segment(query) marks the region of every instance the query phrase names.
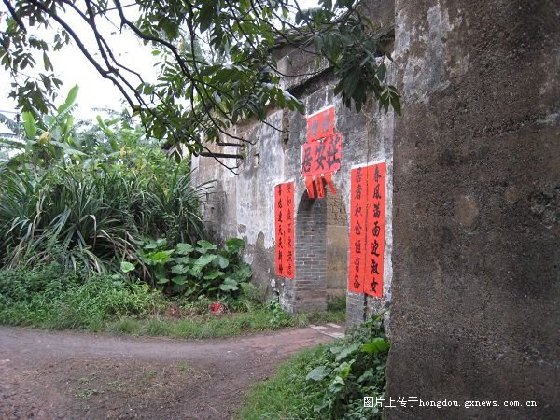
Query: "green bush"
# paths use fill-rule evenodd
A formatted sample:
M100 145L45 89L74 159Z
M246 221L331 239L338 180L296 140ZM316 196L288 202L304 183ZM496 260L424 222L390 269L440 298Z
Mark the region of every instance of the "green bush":
M60 305L57 312L56 326L64 328L83 328L100 329L105 321L118 318L125 315L141 316L156 312L163 304L160 294L154 290L150 290L146 284L138 284L127 282L113 275L113 276L93 276L84 284L76 288L69 289L60 296Z
M383 397L385 389L385 366L389 344L385 337L382 322L382 316L378 316L349 332L345 338L337 341L330 345L307 350L291 359L280 367L276 376L254 388L250 394L239 417L245 419L299 418L312 419L362 419L382 418L381 407L367 408L363 407L363 397Z
M142 316L159 311L164 305L163 299L158 291L149 289L146 284L132 283L117 275L97 275L89 277L86 282L81 282L78 274L64 270L60 265L52 264L32 269L20 268L13 270L0 270L0 322L5 324L55 328L86 328L96 330L103 328L105 322L127 315Z
M8 305L16 302L29 303L38 295L40 295L47 299L58 299L65 290L77 287L80 283L80 278L79 273L64 270L62 266L58 264L50 264L34 269L21 267L11 270L0 270L0 296L1 302Z
M186 243L179 243L172 247L168 247L166 239L161 238L157 240L135 241L141 247L138 260L121 262L121 271L129 273L136 269L135 274L148 272L152 285L161 287L169 295L182 295L193 300L201 298L217 299L226 301L238 298L242 292L241 285L247 282L252 274L250 266L242 260L240 254L245 242L236 238L229 239L222 248L205 240L200 240L194 245ZM137 268L134 263L139 263Z
M147 137L125 117L105 121L101 119L87 132L79 132L71 115L78 91L75 86L54 115L43 115L37 119L29 112L22 113L22 141L0 140L20 152L7 161L0 162L0 264L8 267L31 266L55 261L75 270L80 266L86 269L86 273L103 273L115 268L122 259L137 257L135 239L142 237L166 237L171 245L181 242L194 243L202 237L203 227L199 209L201 195L206 192L206 186L195 187L191 185L189 163L170 160L157 142Z

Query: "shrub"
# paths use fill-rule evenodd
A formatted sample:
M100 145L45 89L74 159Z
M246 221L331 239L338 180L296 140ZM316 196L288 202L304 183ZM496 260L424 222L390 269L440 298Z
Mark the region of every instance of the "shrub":
M194 245L186 243L178 243L173 247L169 247L165 239L161 238L155 241L151 240L136 243L142 247L139 253L139 266L135 273L144 272L147 265L152 285L158 285L169 295L181 294L190 299L197 299L203 297L211 299L230 300L239 297L241 292L240 285L244 283L253 275L250 266L242 260L240 253L244 245L242 240L235 238L229 239L222 248L205 240L200 240ZM133 262L125 261L120 264L123 272L132 272L135 268Z
M160 238L166 236L171 245L180 242L194 243L202 237L203 227L199 211L200 199L208 184L198 187L191 186L189 165L187 161L176 162L169 159L156 141L145 136L124 117L110 121L98 120L98 124L85 133L79 133L71 116L77 93L77 86L71 90L55 116L43 115L37 120L30 112L22 113L22 140L7 142L20 153L5 162L0 162L0 263L9 267L30 266L56 261L76 271L79 265L89 273L104 273L124 259L137 257L137 249L133 239L145 236Z
M105 322L126 315L142 316L159 311L165 305L159 291L149 289L146 284L132 283L117 275L95 275L82 282L78 274L66 271L58 264L50 264L32 269L20 268L13 270L0 270L0 322L6 324L58 328L78 328L101 329Z
M276 376L254 388L251 392L239 417L245 419L280 418L331 419L347 418L351 419L382 418L381 407L363 408L363 397L383 397L385 388L385 366L389 345L383 332L382 316L378 316L349 332L346 337L333 343L304 351L281 365Z

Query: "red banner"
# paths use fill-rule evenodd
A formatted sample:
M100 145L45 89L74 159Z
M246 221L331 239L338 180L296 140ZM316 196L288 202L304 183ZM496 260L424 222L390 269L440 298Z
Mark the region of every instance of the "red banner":
M386 168L385 161L365 167L353 169L351 173L350 230L350 251L348 283L348 290L357 293L362 293L379 298L383 296L383 278L384 268L386 197Z
M351 189L350 222L350 244L348 279L348 290L357 293L363 293L364 288L363 285L365 273L366 235L367 197L367 172L366 168L358 168L351 171Z
M275 186L274 193L275 210L274 212L275 228L276 250L276 275L293 279L295 274L294 255L295 250L294 237L294 182L280 184Z
M341 168L342 152L342 134L335 133L321 141L308 142L302 145L301 160L301 169L303 177L312 176L320 176L329 173L335 173Z
M335 131L335 119L334 106L331 106L307 117L307 141L311 143L331 136Z
M384 162L367 167L368 192L367 239L366 273L364 285L364 294L381 298L383 295L384 254L385 248L385 215L386 191L385 187L386 173L386 167Z
M326 187L327 185L332 194L336 193L330 176L336 172L341 168L342 152L342 145L343 141L342 134L335 132L335 118L334 107L331 106L308 117L307 118L307 142L301 146L301 171L304 178L309 198L322 198L326 197Z

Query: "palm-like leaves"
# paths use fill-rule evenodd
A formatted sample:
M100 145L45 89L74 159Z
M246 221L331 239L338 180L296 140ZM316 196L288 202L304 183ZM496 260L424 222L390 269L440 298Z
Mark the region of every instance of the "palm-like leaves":
M198 211L198 200L202 190L193 188L189 184L189 173L175 176L171 185L160 185L157 179L149 180L127 177L115 168L85 172L80 165L68 168L57 168L38 179L29 171L15 172L4 168L0 178L0 231L3 241L1 249L5 250L4 261L9 266L37 263L57 259L66 266L76 269L80 266L90 271L104 272L107 264L117 264L120 260L137 258L133 237L148 236L174 235L179 241L199 239L202 229L202 223Z

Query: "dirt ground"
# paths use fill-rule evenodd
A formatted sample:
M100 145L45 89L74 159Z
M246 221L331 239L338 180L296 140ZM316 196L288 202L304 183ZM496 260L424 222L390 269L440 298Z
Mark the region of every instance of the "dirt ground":
M0 327L0 419L77 419L132 418L169 419L224 419L232 417L242 402L249 386L270 376L281 361L302 348L332 340L332 338L312 328L285 330L279 332L219 340L185 341L171 339L112 336L73 332L60 332Z

